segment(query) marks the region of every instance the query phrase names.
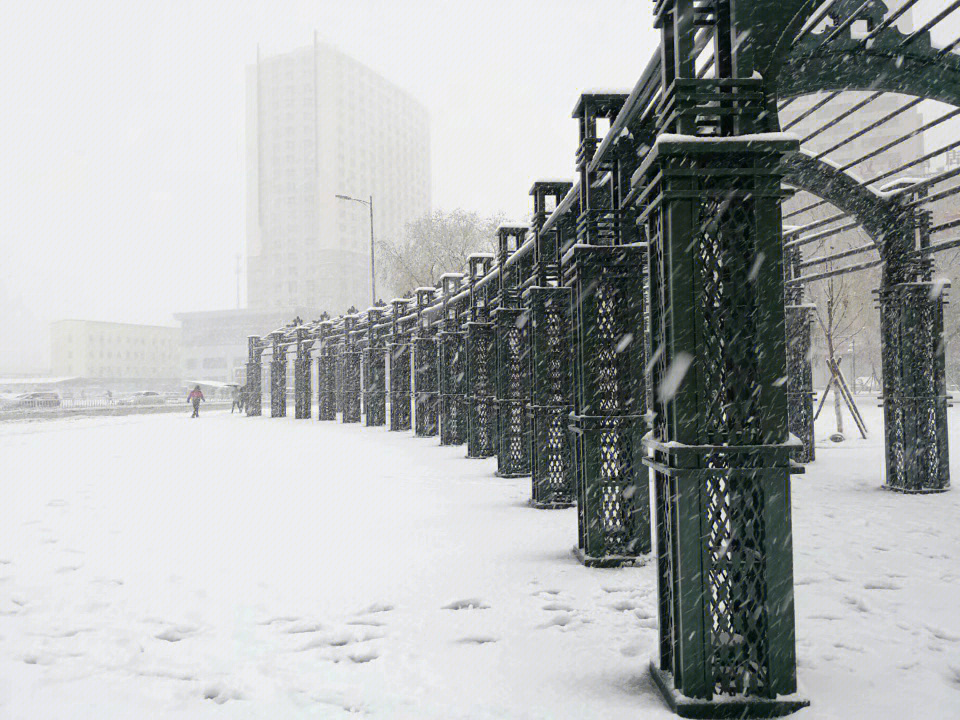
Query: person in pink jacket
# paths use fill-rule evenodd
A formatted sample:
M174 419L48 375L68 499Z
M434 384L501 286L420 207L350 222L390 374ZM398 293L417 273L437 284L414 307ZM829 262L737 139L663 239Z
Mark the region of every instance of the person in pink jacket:
M197 385L189 394L187 399L188 403L192 403L193 407L193 413L191 418L199 418L199 410L200 402L205 400L205 399L199 385Z

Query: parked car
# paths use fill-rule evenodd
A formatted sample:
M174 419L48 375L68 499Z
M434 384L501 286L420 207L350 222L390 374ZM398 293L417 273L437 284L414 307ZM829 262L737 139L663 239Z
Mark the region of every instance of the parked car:
M49 408L60 407L63 402L59 393L54 391L35 391L21 394L18 399L18 406L22 408Z
M138 405L143 404L159 404L163 402L163 398L159 392L153 391L141 391L133 393L132 397L133 403Z

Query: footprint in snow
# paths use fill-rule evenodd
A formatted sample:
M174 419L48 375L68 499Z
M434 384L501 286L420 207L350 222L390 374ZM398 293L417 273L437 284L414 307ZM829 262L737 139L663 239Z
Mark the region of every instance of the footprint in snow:
M173 643L195 635L198 631L197 627L186 625L171 627L155 635L156 638L162 640Z
M291 623L300 621L302 619L297 616L278 616L258 623L259 625L266 626L283 623Z
M381 627L386 623L373 619L362 619L350 620L345 624L354 626L377 627Z
M843 601L850 605L859 612L864 613L870 613L871 611L868 605L860 598L852 596L846 596Z
M364 642L383 638L384 634L371 630L363 632L358 635L352 632L345 630L337 630L315 638L311 639L299 648L298 651L306 651L319 648L332 647L343 647L350 644Z
M628 592L634 589L634 588L627 586L614 586L609 585L605 586L602 586L602 590L607 593L611 593Z
M89 632L95 632L95 628L85 627L87 628L73 628L48 634L45 636L56 639L71 638L76 636L79 634Z
M358 615L382 613L391 611L395 609L393 605L384 603L375 603L356 613Z
M960 635L958 635L938 627L927 625L925 625L926 629L936 638L943 641L954 643L960 642Z
M203 691L203 699L212 700L218 704L223 704L230 700L236 700L243 699L242 694L235 689L227 688L218 684L213 684L205 687Z
M561 591L557 589L542 589L535 592L534 595L545 594L553 596L560 595Z
M863 587L868 590L898 590L902 588L902 586L887 578L883 578L878 580L865 583Z
M373 648L366 648L358 650L346 654L350 661L359 664L365 663L377 659L380 655L379 651Z
M569 613L561 613L552 618L539 627L544 628L557 627L566 628L576 622L577 622L577 618L573 615Z
M31 665L50 665L54 662L52 656L46 654L34 653L27 653L22 656L23 663Z
M122 579L99 577L97 577L92 580L93 583L109 585L116 586L121 586L125 583Z
M477 598L470 598L453 601L442 607L441 609L451 610L474 609L487 609L491 606L484 604L483 601Z
M655 618L655 614L647 607L637 606L633 611L634 614L638 619L643 620Z
M289 634L300 634L317 632L323 629L324 625L314 622L297 622L286 627L283 631Z
M629 599L623 599L608 604L608 607L614 610L623 612L635 610L638 606L636 601Z
M947 681L960 687L960 664L951 664L947 666L947 670L945 674Z
M543 610L552 612L556 611L567 612L571 612L574 610L571 606L561 603L549 603L543 606Z
M453 641L457 644L474 645L480 645L498 642L499 638L485 635L476 635L474 636L467 636Z

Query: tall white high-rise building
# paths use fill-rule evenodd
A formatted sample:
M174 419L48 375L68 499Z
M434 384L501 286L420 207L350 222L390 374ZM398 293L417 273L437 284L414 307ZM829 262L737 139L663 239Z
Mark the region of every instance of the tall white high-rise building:
M406 224L429 212L431 200L429 121L427 110L405 92L365 66L330 47L316 41L312 46L260 60L247 71L247 201L248 307L260 309L299 306L319 307L336 314L355 304L360 310L370 305L370 211L366 205L336 198L337 194L373 201L373 227L378 240L399 237Z

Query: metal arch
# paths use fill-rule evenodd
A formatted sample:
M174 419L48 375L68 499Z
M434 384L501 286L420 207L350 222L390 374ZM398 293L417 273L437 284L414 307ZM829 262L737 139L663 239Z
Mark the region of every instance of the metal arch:
M825 44L819 35L806 35L787 53L777 72L777 86L780 99L826 91L884 91L935 100L960 108L960 55L950 52L944 53L932 47L929 32L919 35L905 47L901 44L909 37L894 28L884 29L868 44L852 38L848 27L846 35Z
M886 262L890 240L902 241L902 237L898 237L897 230L903 226L903 213L889 201L864 185L852 176L802 150L782 160L782 165L785 169L784 182L794 186L832 204L845 213L854 217L876 246L881 258Z

